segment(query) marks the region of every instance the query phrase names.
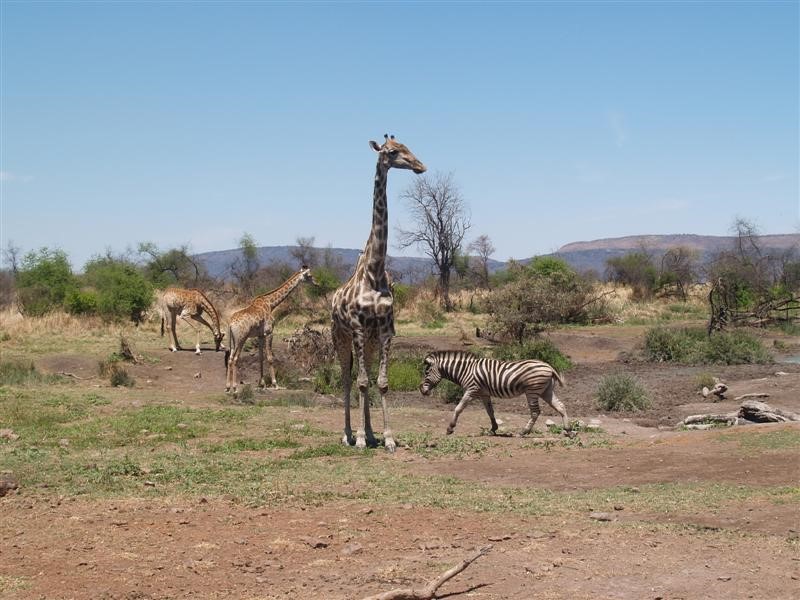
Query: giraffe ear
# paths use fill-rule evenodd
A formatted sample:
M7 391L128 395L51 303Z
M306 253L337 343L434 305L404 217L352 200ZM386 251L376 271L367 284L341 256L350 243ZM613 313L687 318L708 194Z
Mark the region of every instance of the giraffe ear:
M370 147L377 152L380 152L381 148L379 144L377 142L370 140L369 143Z

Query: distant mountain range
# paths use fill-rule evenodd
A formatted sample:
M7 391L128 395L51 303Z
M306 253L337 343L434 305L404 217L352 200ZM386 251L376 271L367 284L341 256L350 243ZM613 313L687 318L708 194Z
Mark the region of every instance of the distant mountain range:
M694 249L699 252L701 264L706 262L718 252L732 248L736 238L729 236L708 236L685 234L671 235L644 235L576 242L566 244L550 255L561 258L579 272L594 271L600 275L605 272L607 260L634 251L643 249L658 255L673 247L682 246ZM413 282L423 279L433 272L433 262L426 257L406 257L389 255L388 268L395 273L403 273L404 281ZM211 276L228 279L231 275L231 265L242 256L239 248L197 254L196 258L206 266ZM794 248L800 248L800 234L759 235L759 243L764 253L781 253ZM297 262L291 252L297 246L267 246L258 248L258 259L261 265L284 263L295 267ZM320 253L331 252L348 271L352 270L362 250L343 248L316 249ZM490 260L489 266L491 273L505 268L506 262ZM532 257L518 261L524 263L530 261Z

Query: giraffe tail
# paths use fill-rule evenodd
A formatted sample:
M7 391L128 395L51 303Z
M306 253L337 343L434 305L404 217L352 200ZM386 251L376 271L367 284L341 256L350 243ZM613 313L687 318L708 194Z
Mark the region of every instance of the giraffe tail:
M161 337L163 337L165 332L165 318L162 312L161 316L160 327L160 333Z

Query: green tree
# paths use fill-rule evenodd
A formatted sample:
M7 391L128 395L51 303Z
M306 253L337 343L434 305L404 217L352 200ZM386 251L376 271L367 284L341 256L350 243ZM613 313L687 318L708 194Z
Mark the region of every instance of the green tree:
M240 255L231 265L230 270L235 279L241 294L248 296L255 296L256 276L260 267L258 256L258 249L255 240L251 234L245 232L239 240Z
M96 313L108 320L124 319L128 318L137 323L141 321L145 312L152 302L153 296L153 286L147 281L137 265L125 258L108 256L94 258L86 264L84 280L96 293Z
M657 271L650 254L641 250L628 253L622 256L611 258L606 261L609 279L616 283L631 286L634 299L644 299L651 298L655 292L657 280Z
M144 257L144 277L157 287L161 288L173 285L184 287L199 287L203 280L207 279L208 275L204 266L193 258L189 253L187 245L162 251L153 242L143 242L138 245L138 253Z
M28 315L39 316L56 309L62 308L68 294L78 289L78 282L71 269L66 253L59 249L52 250L44 247L39 250L30 252L23 257L17 275L17 286L19 303L23 312Z

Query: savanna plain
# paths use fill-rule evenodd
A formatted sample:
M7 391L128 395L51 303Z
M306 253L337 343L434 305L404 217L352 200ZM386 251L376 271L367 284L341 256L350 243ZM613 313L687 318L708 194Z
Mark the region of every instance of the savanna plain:
M674 313L665 305L625 323L562 328L543 334L574 362L558 392L572 419L599 421L599 428L578 427L573 438L544 423L555 414L545 406L532 436L515 437L528 418L525 398L494 401L501 434L491 436L481 403L467 407L453 436L444 434L454 406L442 396L424 398L416 391L390 390L391 422L399 447L393 455L380 448L361 451L340 444L343 420L341 394L315 392L313 378L292 373L284 337L303 324L295 317L281 321L275 340L278 380L287 389L259 390L249 386L237 397L226 395L222 353L214 352L208 330L203 331L203 353L169 351L154 322L119 327L59 314L29 319L10 313L2 315L0 402L0 475L5 486L0 509L0 597L27 599L305 598L356 599L398 588L423 585L483 546L492 549L439 589L439 597L490 599L598 599L797 598L800 585L800 423L780 423L689 431L676 426L688 414L734 412L738 395L767 392L770 405L800 413L800 364L771 362L733 366L676 365L631 360L651 324L702 320L702 313ZM419 359L430 349L479 349L488 342L475 336L475 315L454 313L432 330L399 318L392 356ZM617 372L637 378L652 400L649 407L637 412L608 412L597 407L596 392L600 377ZM111 386L107 367L120 350L123 335L139 359L123 363L127 385ZM767 348L797 353L798 337L779 330L755 330ZM698 382L711 375L728 383L728 398L714 402L698 393ZM254 384L259 376L254 349L243 358L244 378ZM195 335L185 327L178 331L187 348ZM373 422L380 431L380 410L376 407Z

